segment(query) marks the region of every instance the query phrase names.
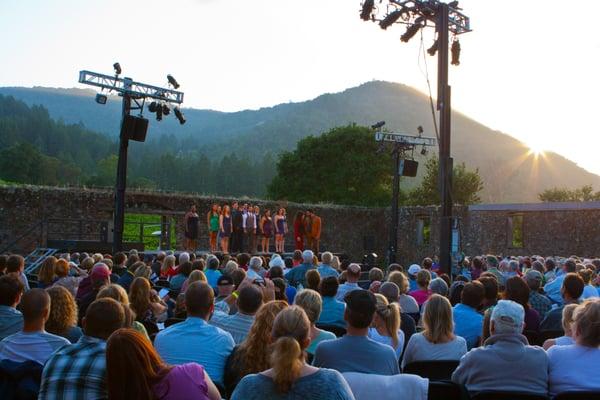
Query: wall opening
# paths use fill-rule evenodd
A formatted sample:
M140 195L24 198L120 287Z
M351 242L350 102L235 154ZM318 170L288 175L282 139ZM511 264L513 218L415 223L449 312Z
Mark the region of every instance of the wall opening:
M428 216L418 216L416 223L416 231L417 235L416 240L417 245L421 246L425 246L430 244L431 236L431 218Z
M523 223L523 214L513 214L508 217L508 243L509 247L514 248L524 248Z

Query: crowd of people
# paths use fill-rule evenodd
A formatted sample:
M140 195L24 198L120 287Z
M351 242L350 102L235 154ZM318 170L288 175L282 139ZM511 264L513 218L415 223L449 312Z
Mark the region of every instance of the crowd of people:
M9 390L35 390L39 399L103 398L118 399L363 399L393 396L382 388L392 387L418 399L428 389L422 378L405 373L414 363L428 361L455 361L457 366L448 378L472 395L492 391L508 391L551 396L570 391L600 391L597 367L600 363L600 338L599 259L479 256L464 259L452 279L440 269L430 257L406 268L394 263L383 269L348 262L328 252L319 255L310 250L297 251L287 259L276 253L262 256L190 253L146 255L133 250L126 254L63 254L45 259L34 281L24 275L24 258L18 255L0 256L0 367L5 377L18 370L20 378L1 385L1 398L11 398Z
M211 253L219 252L236 254L245 252L251 254L270 252L271 241L274 237L275 252L280 254L285 252L285 239L289 232L286 209L282 207L274 211L266 208L262 214L259 206L246 203L241 205L235 201L230 205L213 204L206 216L206 223L209 239L209 249ZM319 253L321 230L321 218L311 210L297 212L293 221L292 232L294 236L294 249L302 251L306 248ZM193 251L198 250L199 226L202 222L195 205L192 205L184 217L185 251Z

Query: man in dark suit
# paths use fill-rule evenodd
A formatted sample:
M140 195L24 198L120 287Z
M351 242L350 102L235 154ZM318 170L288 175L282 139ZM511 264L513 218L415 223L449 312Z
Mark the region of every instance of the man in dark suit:
M231 253L238 253L243 251L243 236L244 232L243 225L243 214L239 207L238 201L232 204L232 224L231 247Z

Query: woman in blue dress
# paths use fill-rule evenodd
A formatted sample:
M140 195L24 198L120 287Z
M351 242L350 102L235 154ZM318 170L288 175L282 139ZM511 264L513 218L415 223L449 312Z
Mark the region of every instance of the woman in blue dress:
M276 252L282 254L284 251L285 234L287 233L286 210L284 208L280 208L277 213L274 219L275 227L275 238Z
M273 236L273 221L271 217L271 210L267 209L261 219L260 225L260 229L263 234L263 237L261 243L261 251L264 253L268 253L269 251L270 238Z

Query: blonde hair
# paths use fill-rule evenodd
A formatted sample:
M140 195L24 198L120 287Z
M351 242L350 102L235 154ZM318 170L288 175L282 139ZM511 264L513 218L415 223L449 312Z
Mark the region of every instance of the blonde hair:
M146 316L147 311L150 309L151 305L150 297L151 291L151 286L149 281L146 278L138 277L132 281L129 292L130 306L136 314L139 319L143 320Z
M166 257L165 258L161 267L161 274L166 274L166 273L170 268L175 266L176 259L175 256L171 255L170 255Z
M284 394L289 392L294 381L300 376L301 370L305 362L304 350L308 343L308 339L310 334L310 322L305 312L301 307L295 306L291 306L279 313L275 319L272 332L273 346L270 358L271 365L273 372L273 380L278 392Z
M207 279L203 271L197 270L193 270L190 274L187 280L188 281L188 285L194 282L199 281L207 282Z
M400 290L400 294L406 294L408 291L408 287L409 287L407 278L406 277L403 272L397 271L393 271L389 276L387 281L392 282L396 284Z
M376 308L376 315L384 322L387 333L392 340L393 348L397 349L399 342L398 332L400 328L401 323L399 306L395 303L389 303L385 296L379 294L375 294L377 303Z
M321 297L319 293L311 289L304 289L297 294L294 299L294 304L302 308L306 313L311 325L316 323L318 320L322 310L322 301Z
M129 298L125 289L121 286L117 284L110 284L103 287L98 293L97 298L111 298L126 306L130 305L129 304Z
M569 304L565 305L562 311L562 326L566 336L572 336L572 329L571 329L573 321L574 313L575 310L578 306L578 304Z
M58 260L53 256L48 256L43 262L38 272L38 281L47 285L51 284L56 276L55 270L55 266Z
M87 257L82 261L80 266L81 268L86 270L89 271L91 270L95 263L93 258L91 257Z
M438 294L432 294L426 304L422 319L424 328L423 335L428 341L434 344L444 343L448 342L454 338L453 327L453 317L451 304L448 299Z
M341 270L340 269L340 261L338 256L333 256L333 257L330 264L332 268L333 268L337 271Z
M572 328L575 333L576 339L576 343L588 347L596 348L600 347L600 300L596 299L594 300L587 300L575 309L573 318L574 318Z
M141 277L145 278L150 279L150 278L152 274L152 268L144 264L143 264L136 268L134 273L134 277Z
M426 269L422 269L417 273L416 277L416 281L419 287L423 287L423 288L427 289L430 281L431 281L431 273L427 270Z
M59 335L67 333L68 329L77 325L78 313L77 305L73 296L69 290L62 286L52 286L46 290L50 298L50 313L45 325L45 330L54 334Z

